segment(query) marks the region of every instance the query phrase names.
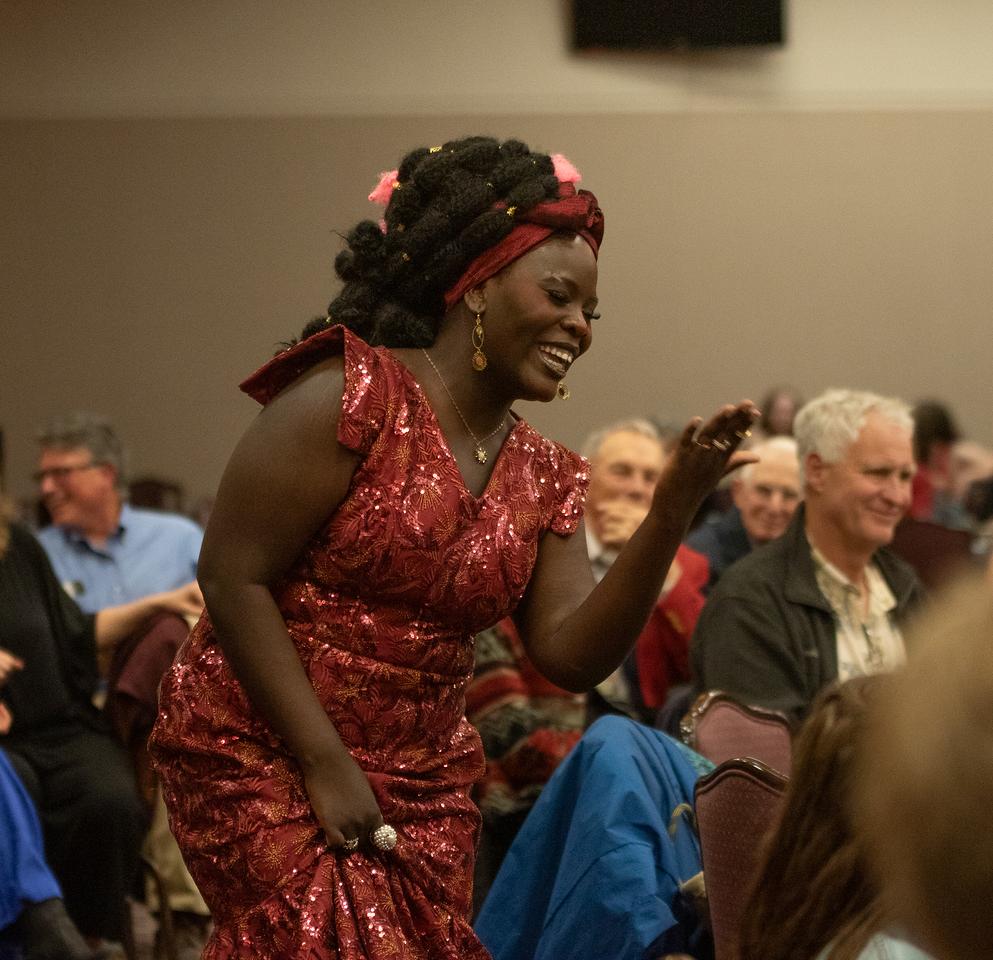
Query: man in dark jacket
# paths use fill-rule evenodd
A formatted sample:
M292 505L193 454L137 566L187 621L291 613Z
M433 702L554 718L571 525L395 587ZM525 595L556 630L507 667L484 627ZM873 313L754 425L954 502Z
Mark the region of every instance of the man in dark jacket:
M901 624L920 597L920 587L910 567L884 549L909 505L914 466L911 443L913 425L908 407L900 401L857 391L830 390L809 403L797 416L794 428L799 447L805 503L797 512L784 536L755 551L727 571L710 595L696 627L691 654L695 685L698 691L720 689L745 702L783 711L796 720L804 716L817 692L830 681L891 669L902 663L905 655Z

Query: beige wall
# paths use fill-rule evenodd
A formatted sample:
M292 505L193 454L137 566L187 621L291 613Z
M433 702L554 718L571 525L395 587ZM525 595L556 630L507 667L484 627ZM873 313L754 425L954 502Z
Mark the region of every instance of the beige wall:
M644 411L680 418L788 379L810 393L832 384L851 384L915 396L926 393L949 397L971 433L990 441L988 392L993 202L993 116L984 112L711 114L695 116L554 117L295 120L8 121L0 128L10 216L0 228L0 253L7 289L0 409L8 444L10 485L22 494L32 465L31 431L48 415L74 405L112 414L134 451L134 467L177 477L195 494L212 490L230 446L254 410L234 385L330 298L334 234L370 211L363 198L379 171L409 143L436 141L452 130L511 131L572 156L600 196L609 221L601 266L602 314L593 349L569 377L574 399L526 411L539 426L574 444L592 423Z
M569 0L173 0L0 0L0 113L27 115L396 115L400 114L653 112L733 107L816 108L982 104L993 102L993 4L979 0L785 0L788 43L781 48L652 54L571 53Z
M574 445L595 423L644 411L678 419L789 379L810 394L834 383L949 399L974 437L993 442L987 387L993 251L993 65L984 40L993 34L993 5L965 0L936 4L797 0L790 5L790 44L781 51L648 57L571 57L561 6L521 1L492 4L174 2L67 4L48 0L8 0L0 9L0 251L5 296L0 361L0 421L7 441L7 481L19 497L30 491L34 429L51 414L80 405L112 415L132 448L134 469L178 478L194 496L213 490L230 447L255 410L235 384L331 297L335 232L373 211L364 199L376 176L407 148L467 132L515 135L573 158L608 213L595 347L570 376L573 399L524 411L540 427Z

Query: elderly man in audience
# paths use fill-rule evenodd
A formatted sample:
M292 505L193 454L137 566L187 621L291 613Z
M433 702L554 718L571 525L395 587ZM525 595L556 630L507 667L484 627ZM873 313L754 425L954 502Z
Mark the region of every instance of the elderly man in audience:
M754 548L777 538L785 532L800 500L799 465L796 442L792 437L779 436L757 443L750 451L760 457L759 462L747 465L734 475L731 486L734 507L726 512L716 514L687 537L687 545L701 553L707 558L710 570L708 587L712 587L728 567L750 553Z
M905 660L901 623L920 597L920 587L911 569L885 549L910 502L914 463L911 444L913 425L908 407L899 400L848 390L830 390L808 403L796 417L795 430L801 463L804 498L784 536L751 553L727 572L713 590L697 624L691 656L697 690L720 689L745 702L780 710L795 718L805 714L818 691L830 681L892 669Z
M590 719L612 711L650 722L664 701L671 685L689 680L688 646L690 637L704 601L701 590L707 579L707 563L700 554L684 545L677 551L656 607L626 662L590 694ZM586 530L588 551L595 578L600 581L620 551L647 515L655 487L668 456L658 429L646 420L635 419L615 423L591 435L582 448L591 463L591 477L586 504Z
M180 587L194 580L203 531L187 518L171 513L134 508L125 501L124 451L112 425L105 419L88 413L74 413L51 422L39 437L41 449L37 474L40 496L53 524L37 534L63 587L87 614ZM161 802L155 811L146 849L165 881L171 907L176 911L177 937L190 956L198 956L206 935L209 912L187 871L167 825ZM153 719L157 685L186 629L175 620L123 645L112 673L120 669L121 689Z

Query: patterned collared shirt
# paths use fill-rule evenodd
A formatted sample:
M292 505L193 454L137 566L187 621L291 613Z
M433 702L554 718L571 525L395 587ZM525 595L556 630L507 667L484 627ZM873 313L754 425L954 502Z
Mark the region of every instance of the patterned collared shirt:
M817 585L835 613L838 672L839 680L894 670L905 662L905 647L903 637L893 617L896 599L876 565L872 562L865 568L869 602L864 604L859 588L850 581L815 548L811 546Z

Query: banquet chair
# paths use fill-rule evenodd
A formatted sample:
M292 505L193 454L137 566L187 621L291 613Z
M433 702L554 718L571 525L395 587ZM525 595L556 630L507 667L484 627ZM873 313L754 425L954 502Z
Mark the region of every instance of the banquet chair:
M780 712L740 703L724 692L715 690L700 694L682 720L680 726L680 735L683 742L715 764L720 764L733 758L752 757L786 776L790 775L792 751L791 738L791 726L785 715Z
M756 872L763 843L777 822L787 779L759 761L750 759L731 759L719 765L716 770L699 780L695 789L695 813L701 846L704 880L715 950L715 960L737 960L740 925Z

